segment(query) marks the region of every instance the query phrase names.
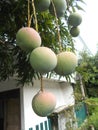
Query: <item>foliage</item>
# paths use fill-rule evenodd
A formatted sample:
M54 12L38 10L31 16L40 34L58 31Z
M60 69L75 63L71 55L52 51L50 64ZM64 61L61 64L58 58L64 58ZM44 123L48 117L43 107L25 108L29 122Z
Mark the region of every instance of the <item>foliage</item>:
M5 80L9 77L15 75L17 75L18 78L21 83L23 84L26 82L30 82L35 77L40 77L40 75L35 72L31 67L28 60L29 56L30 55L25 52L24 52L17 46L16 45L16 34L18 30L22 27L28 26L28 17L29 15L32 16L31 19L31 24L30 26L36 29L35 23L35 19L34 12L32 5L32 1L30 0L30 9L28 13L28 1L26 0L3 0L1 1L0 2L0 82L1 80ZM59 49L57 28L56 21L55 17L51 15L48 11L44 11L46 12L36 12L37 19L38 23L38 32L40 33L42 40L42 46L46 46L51 48L55 53L58 53ZM69 13L74 11L77 10L83 10L79 5L78 3L84 3L82 0L78 1L79 0L69 0L71 1L66 0L67 6L67 7L64 18L60 18L58 19L58 23L60 31L61 40L62 44L62 48L65 50L68 48L73 51L75 50L74 46L74 42L69 32L69 28L67 24L67 21Z
M75 115L74 117L74 113L73 110L74 112L74 107L73 106L69 106L68 109L67 108L64 112L66 118L66 122L65 127L67 130L72 130L76 128L75 124L76 122Z
M89 54L87 51L88 50L83 50L85 51L80 52L80 56L79 65L76 70L77 70L77 79L76 83L77 83L75 87L76 103L84 101L86 104L87 108L88 115L86 120L85 121L78 130L89 130L92 126L97 130L98 130L98 122L97 124L98 120L98 52L94 55ZM82 84L84 88L85 92L86 95L85 100L83 100L83 96L80 89L81 83L80 81L82 81ZM80 74L80 79L79 77Z
M90 98L84 101L86 102L89 113L89 114L86 120L78 130L89 130L92 125L96 130L98 130L98 98Z
M98 97L98 53L95 55L94 56L89 54L87 51L83 51L83 53L82 51L80 55L81 57L79 63L79 65L76 70L77 70L77 71L81 76L82 81L84 86L84 89L87 91L85 91L88 97Z
M97 117L98 113L98 112L96 113L95 113L91 116L89 117L88 122L89 127L90 125L94 126L95 129L98 130L98 115Z
M69 109L65 111L66 123L66 128L69 130L73 130L75 128L77 130L90 130L91 125L92 126L96 129L94 130L98 130L98 98L86 98L84 101L80 102L79 102L74 106L74 108L73 109L73 107L69 107ZM73 110L75 107L75 110L78 111L80 110L82 105L83 105L84 102L85 104L87 109L87 113L88 113L87 117L84 121L79 127L78 129L76 124L78 120L79 119L75 118L73 111Z

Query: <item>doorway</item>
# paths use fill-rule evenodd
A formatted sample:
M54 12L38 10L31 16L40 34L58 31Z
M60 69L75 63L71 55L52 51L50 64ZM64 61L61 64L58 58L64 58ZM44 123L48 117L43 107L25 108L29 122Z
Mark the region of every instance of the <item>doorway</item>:
M0 130L20 130L20 123L21 125L20 120L20 90L18 89L14 90L4 92L0 92Z

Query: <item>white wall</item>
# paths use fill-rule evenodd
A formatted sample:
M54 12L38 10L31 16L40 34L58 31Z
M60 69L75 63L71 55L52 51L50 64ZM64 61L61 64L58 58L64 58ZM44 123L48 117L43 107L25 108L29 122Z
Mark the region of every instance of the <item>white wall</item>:
M21 130L30 130L28 129L46 120L48 119L45 117L40 117L36 115L32 109L31 103L32 101L32 99L36 93L40 90L40 81L35 79L33 87L30 83L30 85L26 85L23 87L18 86L17 88L16 84L17 86L17 82L12 78L9 80L7 80L3 82L0 82L0 92L1 92L14 89L20 88L20 101L21 105L20 103L21 111ZM73 90L71 85L66 82L61 82L54 80L44 79L43 83L44 89L51 92L56 96L57 102L55 112L61 110L61 107L62 109L64 105L64 108L70 105L70 104L74 104Z
M35 126L35 125L40 123L41 122L45 120L47 120L47 118L45 117L40 117L36 115L32 109L32 104L31 106L32 99L36 93L40 90L40 81L38 80L36 81L35 79L33 87L32 85L26 86L23 88L23 96L24 104L23 102L24 106L24 117L25 130L27 130L31 127ZM44 79L43 85L45 90L52 92L56 97L57 101L56 108L57 109L61 106L65 106L66 104L66 107L71 104L74 104L73 91L72 86L69 84L65 82L60 82L52 80Z

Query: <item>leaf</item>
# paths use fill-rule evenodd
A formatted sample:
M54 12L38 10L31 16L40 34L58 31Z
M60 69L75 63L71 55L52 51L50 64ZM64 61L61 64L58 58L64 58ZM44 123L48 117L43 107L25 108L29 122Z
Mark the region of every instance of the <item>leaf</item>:
M80 0L78 1L84 4L87 4L83 1L85 0Z
M98 107L98 98L96 102L96 99L90 98L88 99L86 99L85 102L86 104L91 105Z
M85 11L82 7L77 4L76 3L76 8L79 10L81 10L85 12Z

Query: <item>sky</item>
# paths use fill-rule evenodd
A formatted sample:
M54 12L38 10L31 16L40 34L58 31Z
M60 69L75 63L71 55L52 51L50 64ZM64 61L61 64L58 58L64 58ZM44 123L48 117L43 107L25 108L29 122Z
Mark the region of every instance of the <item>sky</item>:
M81 11L79 12L82 16L82 22L80 26L79 25L80 31L80 37L82 37L82 38L85 42L92 54L95 54L97 52L98 46L97 48L98 44L97 46L98 42L98 0L83 0L86 2L86 6L84 3L82 6L85 11L86 12ZM79 41L79 38L75 38L76 42L77 41L76 43L77 49L81 50L83 47L83 43L82 45Z

